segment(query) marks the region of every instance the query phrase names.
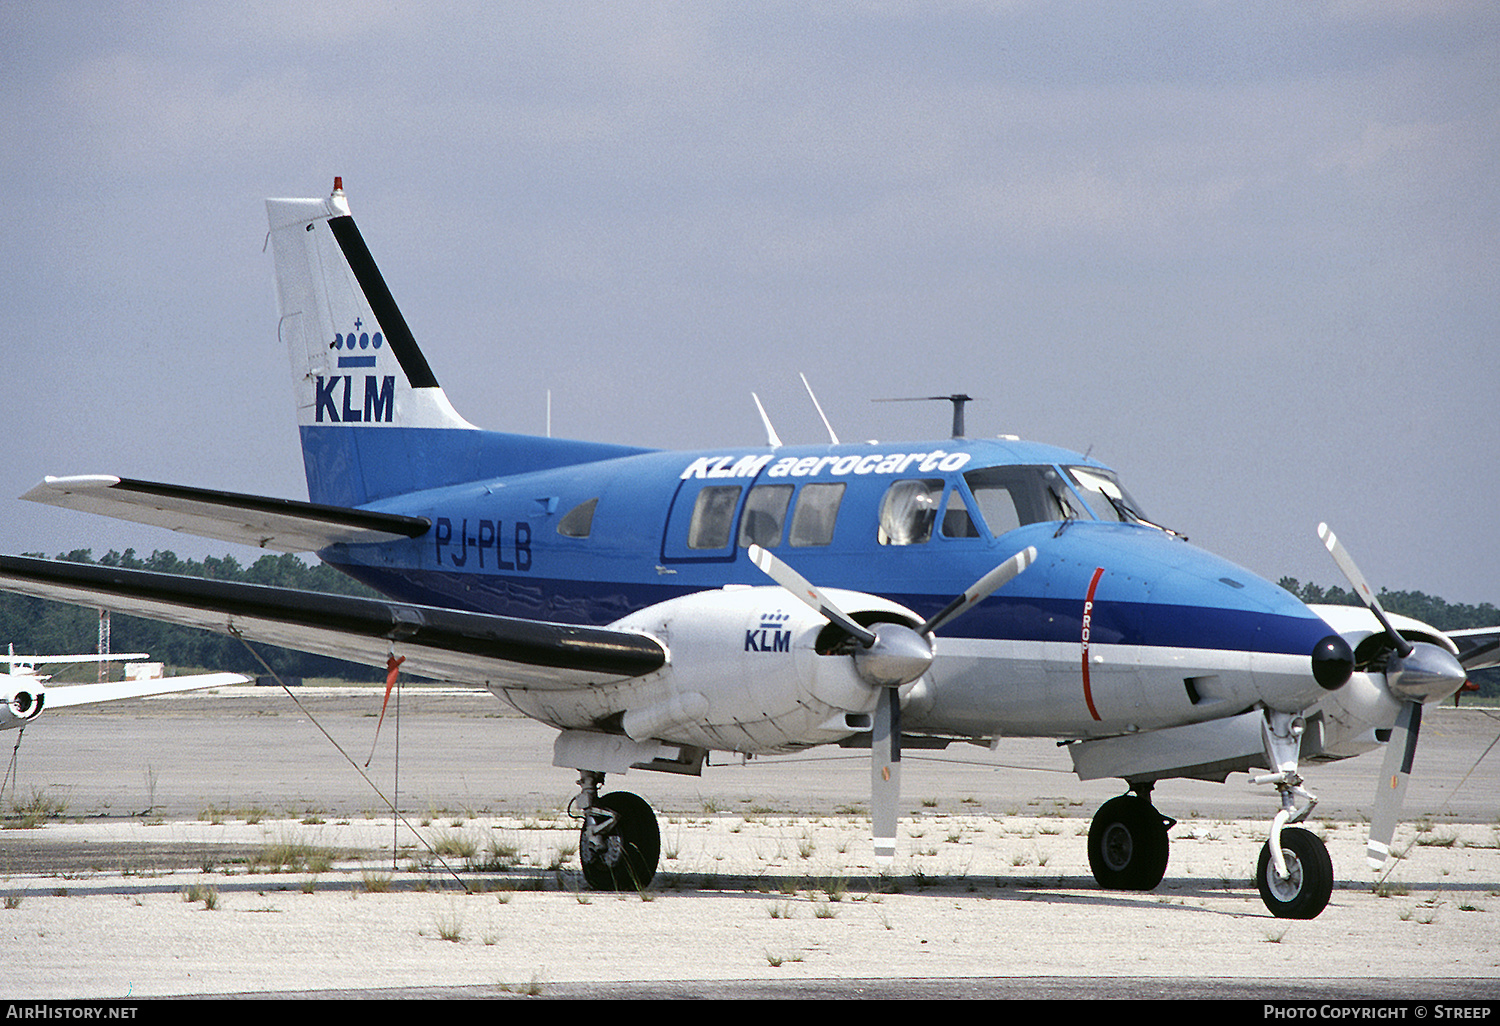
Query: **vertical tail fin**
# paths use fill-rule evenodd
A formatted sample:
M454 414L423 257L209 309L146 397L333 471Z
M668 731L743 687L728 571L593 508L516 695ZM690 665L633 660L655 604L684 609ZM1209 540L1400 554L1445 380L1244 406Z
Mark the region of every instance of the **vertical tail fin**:
M476 429L453 410L415 341L350 214L339 179L327 199L267 200L280 312L279 333L291 356L309 492L311 501L353 506L422 485L421 476L412 477L410 429L469 432Z
M310 501L334 505L361 506L390 496L477 479L610 458L645 451L634 448L480 431L453 409L411 333L351 216L339 178L327 199L267 199L280 312L279 333L290 353Z

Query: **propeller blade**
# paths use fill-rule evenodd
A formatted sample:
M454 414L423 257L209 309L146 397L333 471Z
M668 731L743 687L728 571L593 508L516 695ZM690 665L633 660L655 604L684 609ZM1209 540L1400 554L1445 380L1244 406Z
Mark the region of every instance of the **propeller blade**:
M874 853L878 863L886 865L894 859L899 811L901 755L900 750L900 699L897 687L883 688L873 721L871 776L871 810L873 831Z
M1399 818L1413 763L1421 722L1421 703L1409 700L1402 707L1387 746L1371 819L1371 826L1367 847L1367 860L1372 869L1380 869L1388 859L1395 826Z
M819 589L769 551L758 545L751 544L747 551L750 559L757 567L779 585L857 639L866 649L875 643L876 637L875 633L855 621L845 613Z
M1413 645L1395 630L1374 592L1336 536L1326 523L1320 523L1318 530L1320 537L1341 571L1359 596L1381 624L1394 646L1398 655L1404 659L1412 654Z
M917 631L923 635L931 635L939 628L966 612L1029 567L1037 557L1037 548L1029 546L1011 557L986 574L920 627Z
M1465 685L1465 667L1447 650L1431 643L1414 644L1397 633L1371 588L1326 522L1319 525L1319 534L1335 562L1384 629L1396 652L1388 658L1384 674L1387 692L1403 703L1387 745L1373 809L1366 855L1369 865L1376 870L1383 867L1390 855L1390 847L1409 781L1420 731L1422 703L1454 693Z
M1038 555L1034 546L1020 551L984 575L917 630L898 623L878 623L873 630L856 622L822 591L766 549L753 543L746 551L752 562L776 583L861 642L862 647L853 653L855 668L864 682L881 690L872 724L871 749L871 809L875 855L878 863L887 864L894 858L899 813L901 716L899 687L922 676L933 660L932 633L964 613L1030 566Z

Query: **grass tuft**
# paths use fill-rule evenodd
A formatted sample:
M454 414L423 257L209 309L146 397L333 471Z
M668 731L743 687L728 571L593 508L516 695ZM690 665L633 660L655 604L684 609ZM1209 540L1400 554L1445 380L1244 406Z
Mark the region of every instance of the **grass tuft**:
M41 826L50 820L58 818L65 814L68 804L66 799L55 797L49 789L42 787L33 787L30 797L20 801L12 800L6 819L5 828L10 829L30 829Z

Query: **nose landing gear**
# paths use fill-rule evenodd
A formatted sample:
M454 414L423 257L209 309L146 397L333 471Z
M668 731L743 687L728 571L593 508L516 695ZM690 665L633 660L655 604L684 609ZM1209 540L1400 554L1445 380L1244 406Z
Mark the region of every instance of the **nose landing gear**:
M1303 822L1318 800L1302 787L1303 780L1297 770L1303 725L1299 716L1267 710L1261 736L1274 773L1251 778L1254 784L1273 783L1279 794L1282 808L1272 820L1269 839L1262 849L1256 869L1256 885L1265 905L1277 918L1312 919L1321 913L1331 898L1333 875L1331 859L1322 840L1305 829L1288 825Z
M1269 841L1263 846L1256 872L1257 888L1266 907L1278 918L1297 919L1313 919L1320 913L1330 900L1333 880L1331 859L1323 842L1307 830L1295 827L1279 831L1279 841L1274 849ZM1282 869L1276 868L1274 855L1279 855Z

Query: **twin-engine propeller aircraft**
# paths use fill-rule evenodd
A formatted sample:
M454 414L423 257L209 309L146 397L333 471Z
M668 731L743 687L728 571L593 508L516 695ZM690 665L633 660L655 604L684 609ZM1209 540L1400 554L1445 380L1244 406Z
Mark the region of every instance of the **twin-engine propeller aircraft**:
M1392 779L1405 780L1422 705L1453 693L1466 678L1454 644L1433 628L1385 615L1366 588L1368 609L1309 609L1286 591L1148 521L1113 471L1082 454L1012 439L780 446L683 453L481 431L454 411L376 268L337 181L329 198L267 201L280 305L279 337L291 352L309 503L108 477L48 478L24 497L280 551L310 551L389 598L358 599L15 557L0 557L0 588L104 607L380 666L401 658L409 673L480 684L524 713L558 729L553 764L579 770L582 873L593 888L640 887L656 872L660 839L653 810L633 793L600 793L606 774L637 768L699 775L710 753L779 754L827 744L870 749L876 854L894 854L902 749L1025 736L1063 739L1082 779L1121 777L1129 787L1094 816L1087 847L1095 876L1107 889L1152 890L1164 876L1171 822L1150 801L1157 781L1261 769L1280 798L1256 879L1267 906L1279 917L1315 917L1328 902L1334 878L1323 842L1296 824L1312 809L1298 766L1372 750L1394 727ZM1382 788L1373 846L1388 846L1400 792Z
M51 676L36 673L38 667L64 664L125 662L149 659L146 653L16 656L12 647L0 660L8 666L0 676L0 730L22 728L39 716L44 708L57 709L126 699L148 697L212 688L248 682L249 678L239 674L223 673L173 677L159 677L108 682L46 686Z

